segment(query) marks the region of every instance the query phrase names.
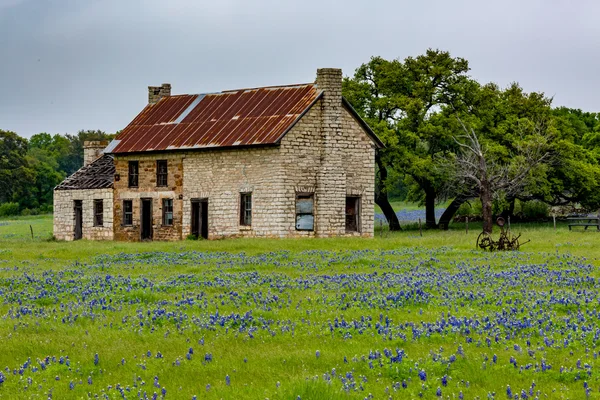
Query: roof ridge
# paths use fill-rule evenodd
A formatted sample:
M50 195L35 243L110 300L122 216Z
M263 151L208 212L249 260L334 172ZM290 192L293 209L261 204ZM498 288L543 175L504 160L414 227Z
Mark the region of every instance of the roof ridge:
M290 88L306 86L313 86L317 85L313 82L309 82L311 83L303 83L283 85L278 85L262 86L256 87L244 88L225 90L218 93L215 94L218 94L229 93L234 92L254 90L263 89L287 88Z

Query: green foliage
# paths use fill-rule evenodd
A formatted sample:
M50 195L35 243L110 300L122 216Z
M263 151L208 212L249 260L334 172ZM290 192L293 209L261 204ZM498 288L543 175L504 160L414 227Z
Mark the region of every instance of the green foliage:
M0 204L0 217L18 215L19 213L19 204L15 202L8 202L6 203Z
M548 205L538 200L534 200L530 201L522 203L522 214L526 219L533 220L537 220L547 218L549 215L550 209Z
M16 202L23 209L24 216L41 212L52 212L53 190L64 178L78 170L83 165L83 142L87 140L110 140L113 136L100 131L81 131L74 135L51 135L47 133L42 133L32 136L28 141L13 132L0 130L0 204L7 202Z
M456 213L457 216L465 217L463 216L476 217L474 216L480 217L482 214L482 208L480 200L474 200L472 201L466 202L461 205Z
M447 176L444 169L439 167L439 161L455 146L452 135L457 125L450 117L450 113L443 113L445 109L454 110L464 108L467 100L468 88L474 84L467 76L469 69L467 60L460 58L453 58L447 51L428 49L424 55L407 58L403 61L397 60L388 61L380 57L374 57L367 63L360 66L352 78L344 79L343 94L372 127L386 145L380 155L382 163L387 169L407 177L406 183L417 187L424 192L427 211L427 225L435 225L434 208L438 192ZM389 186L394 180L388 179L383 185Z

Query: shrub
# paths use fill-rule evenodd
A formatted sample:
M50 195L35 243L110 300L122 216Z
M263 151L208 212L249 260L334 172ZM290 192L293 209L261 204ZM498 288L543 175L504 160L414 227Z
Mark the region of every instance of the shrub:
M53 205L49 204L45 205L40 206L39 211L40 213L44 214L48 213L52 213L53 211Z
M22 216L27 216L32 215L31 210L27 208L26 208L22 210L21 213Z
M524 217L528 219L540 219L547 218L549 214L549 206L541 201L533 200L522 203L522 212Z
M10 202L6 203L0 204L0 216L11 216L18 215L19 213L19 203Z
M474 216L482 216L482 208L481 203L478 199L467 202L463 203L456 212L456 216L462 217L469 216L469 217Z

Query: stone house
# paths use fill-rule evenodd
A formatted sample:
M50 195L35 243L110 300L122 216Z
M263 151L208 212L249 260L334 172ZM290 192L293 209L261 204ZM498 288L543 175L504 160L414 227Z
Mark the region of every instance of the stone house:
M209 238L240 237L373 236L375 152L384 145L341 95L342 73L340 69L318 69L315 83L246 89L194 95L171 95L170 84L149 88L149 104L103 151L101 156L65 180L55 191L55 237L67 240L78 238L127 240L181 240L189 236ZM103 224L99 225L98 200L102 200ZM85 144L91 161L94 143ZM103 168L112 163L112 171Z

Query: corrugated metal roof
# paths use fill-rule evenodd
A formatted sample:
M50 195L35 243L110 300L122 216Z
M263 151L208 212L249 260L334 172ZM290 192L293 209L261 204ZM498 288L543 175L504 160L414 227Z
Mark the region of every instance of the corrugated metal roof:
M88 165L81 168L54 188L57 190L97 189L112 188L114 181L115 167L112 156L108 155L104 155Z
M276 144L282 137L322 94L313 83L300 85L246 89L197 95L180 95L165 97L155 104L147 106L117 137L118 143L110 153L118 153L242 146L272 144Z

